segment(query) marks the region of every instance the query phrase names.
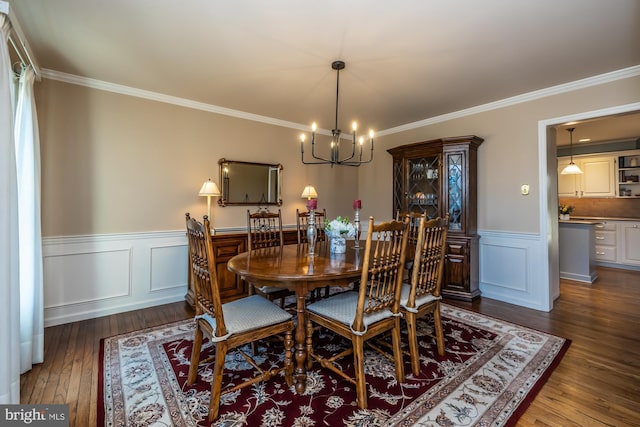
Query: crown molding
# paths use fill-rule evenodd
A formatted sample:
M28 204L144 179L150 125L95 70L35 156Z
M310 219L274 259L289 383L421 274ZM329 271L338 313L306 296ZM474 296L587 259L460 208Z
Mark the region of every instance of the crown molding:
M103 81L84 77L48 69L41 69L42 77L49 79L87 87L151 100L248 120L304 131L308 131L310 126L292 122L204 103L182 98ZM377 137L389 135L406 131L450 120L510 106L538 99L607 83L640 75L640 65L634 66L567 83L562 84L489 103L429 118L376 132ZM319 130L319 133L330 135L329 130Z
M381 131L376 133L379 136L385 136L434 124L454 119L489 111L564 93L599 85L623 79L640 76L640 65L623 69L563 84L558 85L485 104L433 117Z
M187 99L132 87L80 76L48 69L42 69L42 76L48 79L110 92L166 103L223 115L279 126L303 130L308 130L310 126L287 121L232 109L211 104L208 104Z

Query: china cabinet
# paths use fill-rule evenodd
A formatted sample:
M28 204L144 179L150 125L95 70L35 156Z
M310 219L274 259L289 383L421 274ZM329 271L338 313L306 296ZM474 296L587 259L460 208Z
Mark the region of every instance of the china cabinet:
M398 146L387 150L393 156L393 212L414 212L425 213L428 219L449 214L450 220L447 242L447 251L442 289L442 294L449 297L466 300L472 300L480 296L478 270L477 201L476 181L477 167L477 149L484 140L476 136L463 136L444 138Z

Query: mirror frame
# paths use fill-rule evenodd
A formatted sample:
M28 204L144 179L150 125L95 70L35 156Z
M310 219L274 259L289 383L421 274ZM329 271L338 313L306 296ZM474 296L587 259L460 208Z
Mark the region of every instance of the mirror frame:
M219 178L221 193L217 203L222 207L233 205L256 205L260 206L265 205L273 205L282 206L282 195L281 191L282 187L282 172L283 168L282 164L273 164L252 162L238 161L222 158L218 161L219 167ZM261 166L266 168L269 174L269 178L271 178L271 173L275 172L277 177L275 201L270 202L265 200L251 200L239 202L237 201L229 201L229 178L227 175L229 171L225 172L225 166L234 165L246 165Z

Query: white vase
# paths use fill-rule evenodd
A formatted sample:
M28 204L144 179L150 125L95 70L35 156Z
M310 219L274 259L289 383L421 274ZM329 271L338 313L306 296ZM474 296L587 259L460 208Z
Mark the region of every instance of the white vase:
M346 251L346 242L345 238L338 237L334 237L330 239L330 252L333 253L339 254L340 253L345 253Z
M570 218L570 214L559 214L559 219L562 220L569 220Z

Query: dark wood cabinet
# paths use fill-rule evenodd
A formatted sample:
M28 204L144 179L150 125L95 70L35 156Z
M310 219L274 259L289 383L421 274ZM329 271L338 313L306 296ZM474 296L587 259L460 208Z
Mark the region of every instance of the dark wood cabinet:
M480 296L478 270L477 200L476 182L477 168L477 149L484 140L476 136L460 136L462 137L443 138L399 146L387 150L393 156L393 212L414 212L425 213L428 218L434 218L449 213L450 220L447 244L447 252L442 290L443 295L457 299L472 300Z
M231 233L225 234L223 233L212 236L212 241L216 262L216 270L218 282L220 289L220 295L223 303L237 299L247 295L247 287L244 281L227 269L227 262L234 256L247 250L247 233ZM283 232L284 244L297 244L297 239L296 230L287 229ZM189 305L194 306L194 292L193 285L190 275L188 281L189 285L185 299Z

